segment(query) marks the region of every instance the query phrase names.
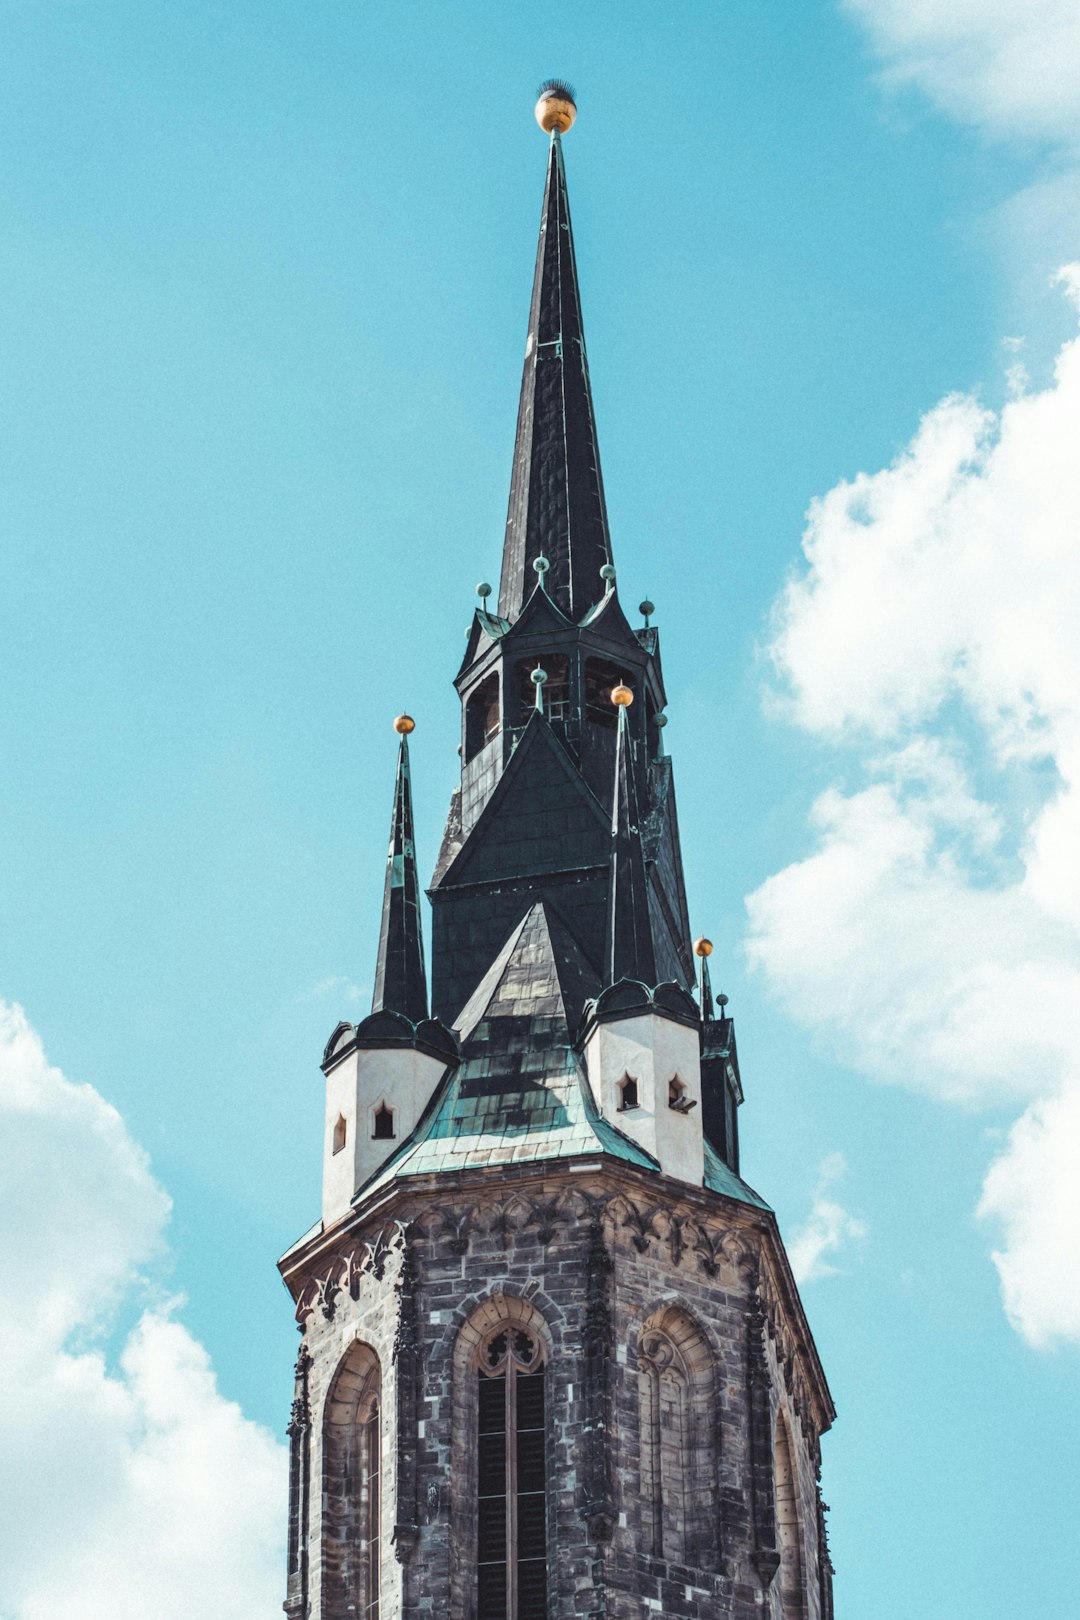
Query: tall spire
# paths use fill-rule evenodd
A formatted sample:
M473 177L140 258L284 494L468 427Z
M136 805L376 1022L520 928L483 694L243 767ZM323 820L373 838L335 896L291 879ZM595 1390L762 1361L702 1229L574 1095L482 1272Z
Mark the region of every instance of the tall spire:
M548 595L569 616L578 622L603 593L599 570L612 558L591 394L560 131L549 123L551 142L528 331L500 585L499 614L515 620L535 584L532 563L541 554L552 564L544 582ZM560 103L573 109L572 97Z
M400 739L372 1010L401 1013L415 1024L429 1015L421 927L420 890L415 851L408 737L415 725L407 714L394 720Z
M626 710L633 697L626 686L617 686L611 700L619 705L612 819L605 970L608 984L631 978L653 987L658 979L649 914L648 894L641 835L638 802Z

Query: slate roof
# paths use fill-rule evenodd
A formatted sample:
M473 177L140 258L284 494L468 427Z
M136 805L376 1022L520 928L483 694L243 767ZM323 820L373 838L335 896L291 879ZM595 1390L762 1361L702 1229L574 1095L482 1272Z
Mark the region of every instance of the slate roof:
M592 400L561 139L556 132L551 143L518 416L512 478L499 597L499 616L516 619L535 582L531 564L543 553L552 565L545 584L550 597L570 618L579 619L600 593L599 569L612 559Z
M400 742L372 1006L372 1012L392 1012L404 1015L414 1024L428 1017L428 1000L422 940L420 888L415 849L411 781L407 734L402 734Z

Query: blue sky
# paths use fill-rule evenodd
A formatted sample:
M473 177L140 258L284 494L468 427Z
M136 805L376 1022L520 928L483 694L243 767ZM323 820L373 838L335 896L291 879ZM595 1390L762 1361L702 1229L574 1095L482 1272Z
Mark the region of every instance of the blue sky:
M1051 276L1079 255L1080 37L1066 7L967 0L943 20L914 0L805 4L310 4L6 3L0 91L1 214L0 969L5 1065L0 1091L25 1163L0 1200L9 1270L0 1288L24 1376L0 1399L62 1415L76 1385L69 1445L51 1451L21 1417L0 1500L34 1457L65 1479L100 1474L97 1516L72 1506L60 1545L33 1490L3 1504L4 1620L78 1616L173 1613L161 1549L99 1595L87 1574L106 1538L178 1510L165 1489L153 1512L137 1500L141 1462L182 1453L197 1478L229 1464L254 1481L244 1511L211 1497L195 1572L236 1620L279 1602L280 1450L296 1335L274 1259L319 1213L322 1042L370 996L398 710L417 716L413 764L424 867L431 868L456 768L455 673L478 579L496 577L545 156L530 110L539 79L565 73L581 93L567 158L606 487L623 595L658 604L693 924L717 941L714 979L733 999L746 1087L744 1171L777 1209L806 1277L805 1300L841 1414L825 1462L841 1620L1066 1616L1080 1575L1075 1474L1080 1219L1070 1181L1080 1130L1077 667L1076 288Z

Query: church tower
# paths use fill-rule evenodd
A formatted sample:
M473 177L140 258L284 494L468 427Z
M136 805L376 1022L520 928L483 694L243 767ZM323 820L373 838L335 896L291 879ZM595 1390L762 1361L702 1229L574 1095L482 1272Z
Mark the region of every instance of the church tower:
M291 1416L288 1620L692 1620L832 1620L831 1571L819 1485L820 1440L835 1412L772 1211L741 1177L737 1113L743 1094L732 1019L710 986L708 940L691 941L671 763L664 750L665 690L651 603L630 623L615 570L600 465L561 140L577 114L569 86L545 85L536 113L550 143L497 606L484 585L455 683L462 702L461 769L431 887L433 934L429 1004L411 798L408 715L394 722L400 738L372 1012L358 1024L339 1023L322 1054L326 1085L322 1218L280 1261L302 1335Z

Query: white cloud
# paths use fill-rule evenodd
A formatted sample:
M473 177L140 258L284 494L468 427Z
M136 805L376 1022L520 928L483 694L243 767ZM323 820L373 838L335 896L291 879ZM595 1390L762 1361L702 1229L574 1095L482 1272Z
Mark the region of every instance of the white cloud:
M833 1263L835 1258L847 1245L864 1237L867 1230L862 1220L851 1215L836 1199L831 1190L835 1184L846 1172L846 1162L840 1153L832 1153L821 1163L815 1197L807 1220L792 1236L787 1245L788 1255L797 1281L802 1285L837 1273L838 1267Z
M371 994L370 987L358 986L346 977L341 975L329 975L296 997L298 1004L322 1000L332 995L337 1000L341 1000L354 1007Z
M150 1295L143 1268L162 1252L169 1202L119 1116L92 1087L74 1085L47 1063L42 1046L20 1009L0 1002L0 1130L4 1143L0 1203L0 1557L4 1578L0 1612L9 1620L183 1620L195 1611L223 1620L257 1620L281 1604L284 1448L218 1392L208 1355L165 1304ZM102 1341L118 1307L142 1304L142 1317L127 1337L115 1369L107 1361Z
M888 89L914 88L958 122L978 130L985 139L1009 144L1028 161L1029 175L1020 190L996 207L983 223L997 247L1010 303L1033 338L1036 362L1059 341L1056 330L1050 342L1045 281L1052 266L1080 253L1080 7L1075 0L841 0L842 7L861 24L882 66L882 79Z
M1080 970L1080 338L1060 351L1052 386L1011 398L997 414L964 397L948 398L926 416L909 448L891 467L838 486L811 508L804 542L807 564L777 605L771 651L791 717L809 732L850 748L851 780L824 793L813 808L813 853L768 880L749 900L751 954L797 1018L830 1034L843 1058L873 1075L972 1107L1011 1102L1024 1109L986 1180L980 1212L999 1225L998 1267L1009 1317L1033 1345L1080 1335ZM1074 299L1080 274L1074 266L1063 279Z
M1080 145L1080 10L1072 0L893 0L843 0L847 10L863 23L893 82L916 85L949 113L996 135L1036 138L1075 148Z

